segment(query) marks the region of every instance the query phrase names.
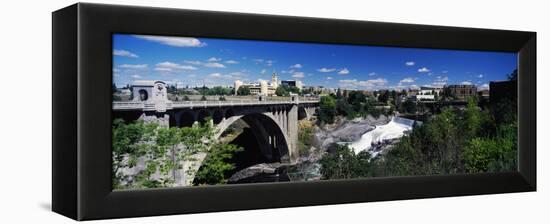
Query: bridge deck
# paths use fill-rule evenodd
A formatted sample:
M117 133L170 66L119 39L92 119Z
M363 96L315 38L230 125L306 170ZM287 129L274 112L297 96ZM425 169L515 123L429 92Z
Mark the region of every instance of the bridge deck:
M317 100L295 101L262 101L240 100L232 100L228 101L174 101L165 103L166 109L180 109L187 108L191 109L196 108L221 107L250 106L278 105L301 104L315 104L320 102ZM157 110L156 104L151 102L139 102L127 101L125 102L113 102L112 109L116 111L133 110L139 110L152 111Z

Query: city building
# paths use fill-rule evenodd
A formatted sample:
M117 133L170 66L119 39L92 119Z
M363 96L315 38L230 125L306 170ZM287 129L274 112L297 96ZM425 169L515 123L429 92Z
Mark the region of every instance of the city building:
M445 88L451 95L456 97L459 99L465 99L472 96L476 96L477 92L477 87L474 85L449 85L445 86Z
M275 95L275 92L279 84L277 75L273 72L271 82L266 82L268 81L262 80L260 82L254 83L245 83L239 80L235 81L234 86L235 91L235 95L237 95L238 89L241 87L247 87L250 89L250 93L253 95L271 96Z
M282 86L289 86L296 87L301 90L303 87L303 85L301 81L299 80L282 80L281 83Z
M419 91L413 97L414 100L419 101L434 101L436 98L436 96L439 96L442 91L441 88L429 87L421 87Z

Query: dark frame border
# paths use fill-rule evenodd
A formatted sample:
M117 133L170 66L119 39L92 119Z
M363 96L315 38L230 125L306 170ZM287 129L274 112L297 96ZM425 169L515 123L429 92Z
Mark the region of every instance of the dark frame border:
M53 144L52 207L53 211L78 220L251 209L424 198L517 192L536 191L536 32L526 32L358 21L216 12L188 10L121 6L79 3L57 11L52 14L53 30L53 81ZM371 45L384 46L518 52L519 138L518 172L438 176L390 177L384 178L285 183L252 184L183 188L118 191L111 191L111 81L112 66L111 33L125 33L289 41Z

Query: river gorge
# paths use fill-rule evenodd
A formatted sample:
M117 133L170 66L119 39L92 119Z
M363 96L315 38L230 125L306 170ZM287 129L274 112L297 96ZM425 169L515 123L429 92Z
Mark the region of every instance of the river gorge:
M338 118L335 123L321 126L315 125L313 131L313 143L308 152L300 156L298 163L294 164L272 163L263 163L252 165L237 172L230 177L229 183L275 182L288 181L303 181L320 180L321 177L319 160L328 153L328 149L331 144L344 144L351 148L356 154L362 151L366 151L370 153L373 158L377 156L383 155L392 148L393 144L397 143L401 137L410 132L415 124L415 120L408 119L395 116L386 116L382 115L376 118L369 116L362 118L357 118L349 120L343 117Z

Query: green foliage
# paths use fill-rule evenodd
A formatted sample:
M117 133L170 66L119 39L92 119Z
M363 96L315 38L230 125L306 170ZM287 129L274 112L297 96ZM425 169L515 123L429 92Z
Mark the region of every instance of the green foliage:
M184 167L180 166L185 162L193 163L196 159L195 155L199 153L207 153L207 159L201 164L209 168L201 172L201 178L210 177L209 185L214 179L223 183L224 179L219 178L220 169L226 171L233 167L218 160L219 155L225 160L233 152L239 149L233 145L217 143L214 137L215 130L209 118L203 126L197 123L191 127L178 128L161 126L154 122L147 122L139 121L128 123L116 118L113 122L113 137L112 141L113 149L113 162L112 175L114 188L152 188L173 186L176 179L176 173ZM126 176L119 169L135 167L139 161L143 161L145 169L139 170L136 175ZM191 172L186 175L192 175L195 173Z
M201 167L196 174L194 184L198 185L201 184L207 184L212 185L219 184L223 184L227 183L227 173L235 168L234 164L228 162L236 152L240 152L244 149L235 145L230 144L226 144L214 143L211 147Z
M275 94L278 96L290 96L290 93L286 90L284 86L280 86L276 88Z
M356 113L351 104L349 104L347 100L343 98L341 98L336 100L336 109L338 114L344 116L348 117L348 118L352 119L355 117Z
M220 96L219 99L219 101L226 101L226 98L224 96Z
M203 101L207 101L207 99L205 95L203 95L200 100Z
M406 101L402 103L402 108L403 108L402 112L409 113L409 114L413 114L417 112L417 106L415 102L409 99L406 100Z
M517 128L513 125L508 125L499 127L498 136L495 138L472 138L467 144L464 151L465 165L466 170L470 173L487 172L512 171L517 170Z
M120 101L123 99L121 97L117 95L113 95L112 98L113 101Z
M239 87L237 91L237 95L243 96L245 95L249 95L251 94L250 89L248 86L243 86Z
M207 95L231 95L233 93L233 89L225 87L220 86L216 86L209 89L208 90L206 94Z
M314 138L314 127L312 122L308 120L300 120L298 126L298 147L300 155L308 155L310 149L313 145Z
M390 94L390 92L386 90L382 90L384 91L381 91L379 96L378 97L378 101L384 103L385 103L389 100Z
M477 107L477 102L475 98L469 98L468 103L465 109L463 118L462 131L466 138L471 138L475 137L478 132L480 132L481 126L481 115L480 108Z
M279 96L290 96L290 93L299 94L301 93L300 89L294 86L284 85L280 85L282 86L278 86L275 92L276 95Z
M330 124L334 122L336 114L336 103L334 98L330 96L323 96L320 98L319 107L319 119L321 122L328 123Z
M373 176L373 167L370 154L364 151L357 154L346 145L335 144L334 143L328 148L329 154L323 156L319 162L321 165L320 172L324 179L344 179L366 177Z

